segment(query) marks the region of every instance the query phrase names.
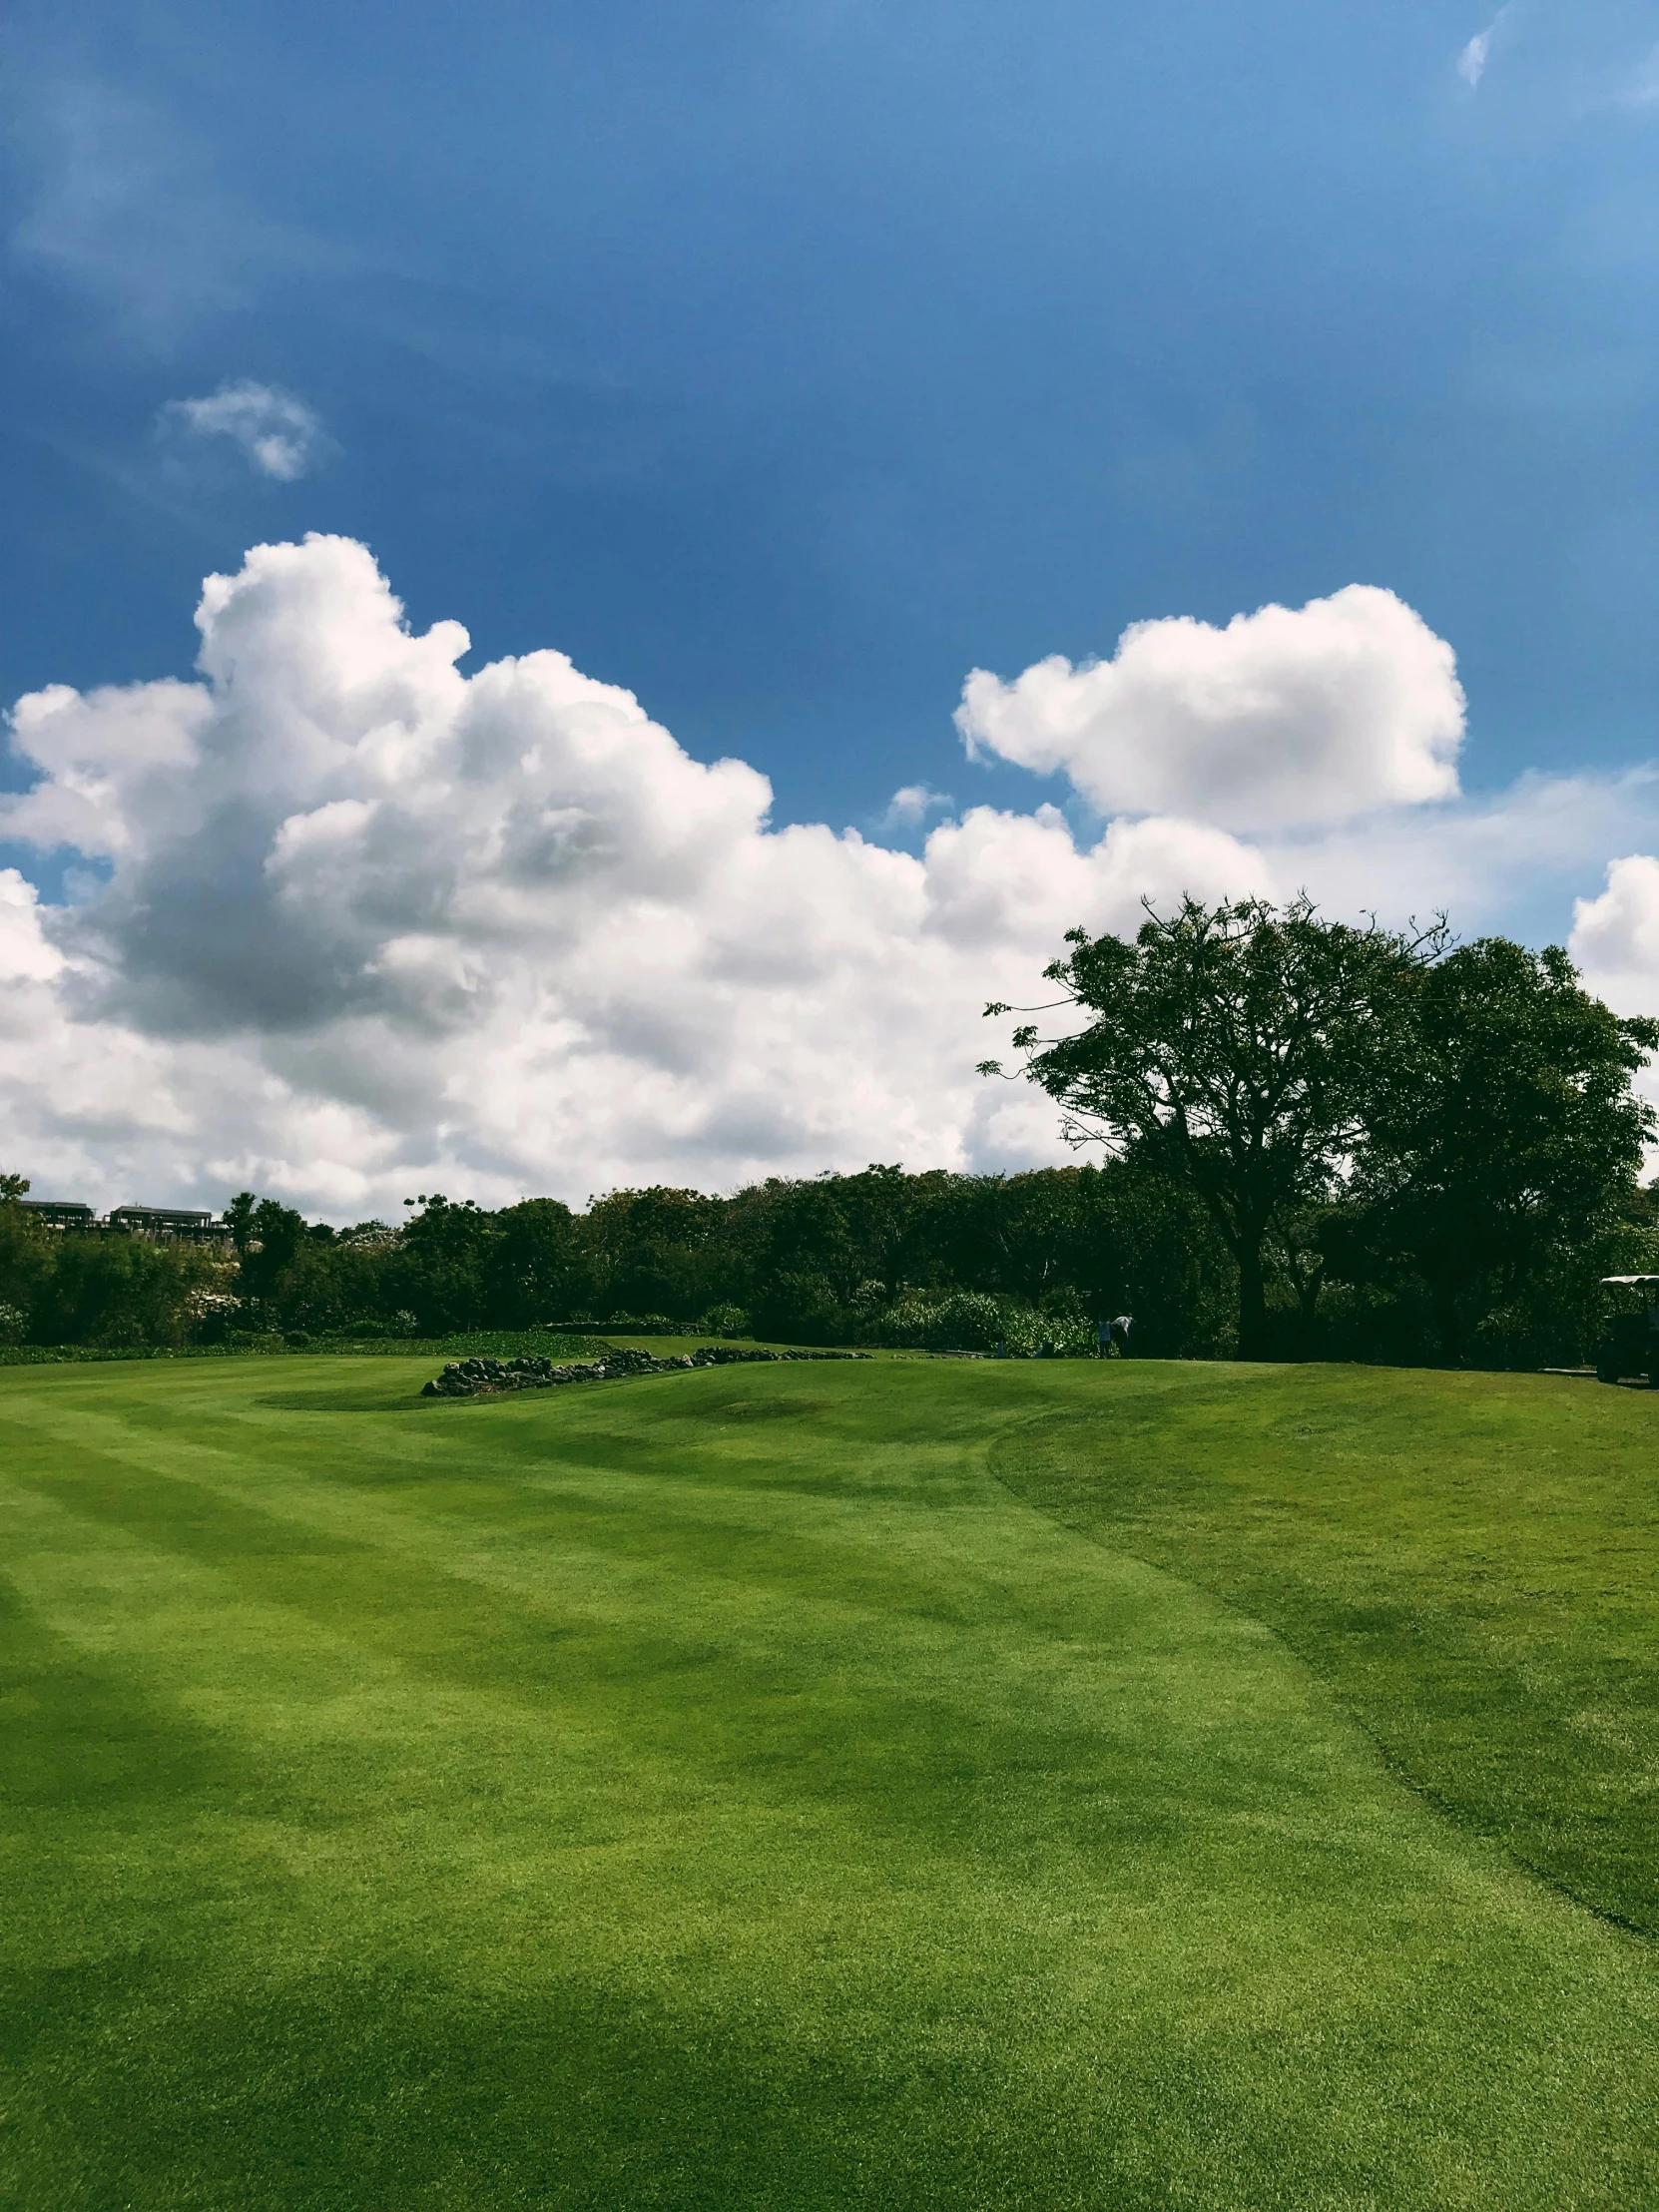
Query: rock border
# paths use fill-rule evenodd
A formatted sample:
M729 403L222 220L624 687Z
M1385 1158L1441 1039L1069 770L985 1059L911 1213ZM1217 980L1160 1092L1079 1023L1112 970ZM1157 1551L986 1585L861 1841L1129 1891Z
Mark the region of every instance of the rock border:
M659 1360L633 1347L614 1349L599 1360L555 1365L544 1357L528 1356L505 1362L478 1356L446 1366L438 1377L425 1382L419 1394L428 1397L468 1397L561 1386L572 1383L621 1380L642 1376L737 1365L861 1360L872 1357L863 1352L750 1349L725 1345L705 1345L690 1353Z

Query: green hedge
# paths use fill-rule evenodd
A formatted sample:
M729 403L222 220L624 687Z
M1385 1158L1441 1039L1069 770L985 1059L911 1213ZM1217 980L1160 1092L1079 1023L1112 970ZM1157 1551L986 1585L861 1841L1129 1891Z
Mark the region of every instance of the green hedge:
M1079 1312L1046 1315L1016 1300L954 1290L947 1293L910 1293L874 1317L865 1331L868 1341L908 1348L992 1352L1001 1345L1010 1357L1029 1358L1046 1349L1065 1357L1092 1356L1097 1350L1097 1324Z

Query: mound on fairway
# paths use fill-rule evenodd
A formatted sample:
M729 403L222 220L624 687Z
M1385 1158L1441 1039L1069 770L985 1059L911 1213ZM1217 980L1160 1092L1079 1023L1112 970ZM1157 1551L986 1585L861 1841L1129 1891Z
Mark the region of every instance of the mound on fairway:
M1097 1363L757 1368L466 1403L418 1400L419 1364L288 1360L0 1374L5 1901L0 2199L24 2212L828 2212L837 2207L1560 2212L1659 2203L1659 1990L1654 1971L1655 1399L1530 1379Z

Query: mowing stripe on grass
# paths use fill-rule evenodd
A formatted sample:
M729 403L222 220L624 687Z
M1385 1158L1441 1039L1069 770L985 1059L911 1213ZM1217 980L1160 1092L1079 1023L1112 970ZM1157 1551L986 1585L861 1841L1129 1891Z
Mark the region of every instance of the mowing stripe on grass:
M513 1402L410 1408L419 1366L285 1362L11 1372L0 1378L6 1875L4 2186L24 2212L296 2212L841 2208L1488 2208L1624 2207L1659 2198L1659 2024L1650 1951L1547 1892L1400 1786L1328 1690L1258 1620L1013 1498L986 1463L1035 1419L1071 1415L1079 1465L1097 1468L1099 1438L1219 1386L1214 1371L899 1365L712 1374ZM1247 1425L1263 1385L1243 1377L1233 1399Z

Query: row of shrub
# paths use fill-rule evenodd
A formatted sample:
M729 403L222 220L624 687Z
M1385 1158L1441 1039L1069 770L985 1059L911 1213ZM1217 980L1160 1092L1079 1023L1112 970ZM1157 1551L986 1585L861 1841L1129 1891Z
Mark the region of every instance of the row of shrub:
M553 1199L529 1199L494 1212L433 1194L412 1202L404 1220L337 1227L245 1192L226 1208L227 1246L155 1245L138 1238L51 1233L0 1190L0 1343L161 1350L294 1338L427 1343L476 1332L547 1327L628 1337L684 1335L806 1346L916 1344L931 1349L1032 1349L1086 1335L1085 1320L1133 1310L1146 1349L1180 1356L1226 1351L1231 1292L1229 1265L1189 1203L1157 1181L1117 1165L981 1178L876 1166L856 1175L768 1182L725 1198L669 1189L613 1192L577 1214ZM981 1307L940 1308L959 1294L997 1301L995 1325Z
M712 1308L689 1325L662 1315L614 1313L601 1322L580 1313L558 1325L573 1331L601 1327L610 1335L683 1336L730 1340L763 1336L767 1342L873 1346L934 1351L1000 1352L1012 1357L1089 1355L1097 1349L1098 1325L1075 1301L1060 1302L1046 1313L1016 1298L962 1290L907 1291L890 1300L883 1284L865 1283L848 1302L797 1302L793 1309L762 1314L773 1326L759 1331L751 1314L732 1303Z

